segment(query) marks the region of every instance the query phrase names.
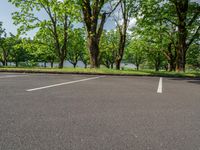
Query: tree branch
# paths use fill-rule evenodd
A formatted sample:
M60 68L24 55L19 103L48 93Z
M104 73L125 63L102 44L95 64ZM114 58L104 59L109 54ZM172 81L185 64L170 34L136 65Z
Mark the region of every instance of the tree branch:
M189 21L188 26L191 26L192 25L194 21L197 21L195 20L199 17L200 11L196 12L192 19ZM199 7L199 9L200 9L200 8Z
M177 23L173 21L168 18L164 18L162 19L166 20L175 25L178 26L178 24Z
M200 30L200 26L199 26L196 31L195 33L190 40L187 45L187 48L186 51L189 47L194 41L197 37L200 37L198 35Z
M110 16L117 8L121 2L123 0L119 0L117 4L116 4L114 8L112 8L110 12L106 12L107 17L111 17ZM111 4L110 3L110 5L111 5Z

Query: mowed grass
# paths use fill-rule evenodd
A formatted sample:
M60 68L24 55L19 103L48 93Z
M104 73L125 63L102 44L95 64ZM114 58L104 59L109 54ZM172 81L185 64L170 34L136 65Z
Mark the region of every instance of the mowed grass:
M200 72L194 71L193 71L182 73L162 71L157 72L153 70L138 70L140 71L134 70L119 70L103 68L98 69L84 68L65 68L61 69L55 68L24 68L6 67L1 67L0 70L0 72L15 72L34 73L61 73L65 74L69 73L76 74L83 74L108 75L130 75L141 76L153 76L172 77L185 77L196 78L200 78Z

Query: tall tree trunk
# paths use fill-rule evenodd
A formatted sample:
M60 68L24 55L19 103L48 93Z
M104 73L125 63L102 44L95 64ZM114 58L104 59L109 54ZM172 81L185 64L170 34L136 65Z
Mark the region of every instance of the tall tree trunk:
M64 60L66 60L62 57L61 56L59 63L59 67L61 70L64 66Z
M87 64L85 62L84 66L85 70L87 68Z
M127 31L128 27L128 22L130 21L128 21L130 16L129 15L130 12L128 11L130 11L127 5L127 1L125 0L124 1L120 1L120 3L122 14L122 24L121 26L119 22L116 22L119 30L120 35L120 39L119 44L118 52L116 60L116 69L119 70L120 70L120 64L123 58L125 46L126 44Z
M76 68L77 63L73 63L73 67Z
M178 42L177 46L178 50L177 54L179 55L177 60L179 64L177 64L177 70L178 72L182 71L185 72L186 56L187 51L190 46L194 41L194 40L199 38L199 36L200 24L198 27L192 36L190 38L188 35L189 30L195 21L199 19L199 13L200 7L194 8L193 12L194 11L195 12L192 17L193 18L189 20L189 24L188 21L189 17L188 16L188 12L190 1L191 0L176 0L174 3L176 7L176 10L178 18Z
M51 61L51 67L52 69L54 65L54 61Z
M7 60L6 59L4 63L6 67L7 66L8 66Z
M109 70L110 68L110 64L108 60L106 60L105 65Z
M18 67L18 61L16 61L15 64L16 67Z
M159 64L156 63L155 66L155 71L159 71L160 67Z
M3 66L7 66L8 65L6 57L2 62Z
M83 0L81 4L81 6L83 14L83 19L85 23L87 31L88 37L88 45L90 53L90 57L91 67L94 68L99 68L99 43L103 30L104 25L106 21L106 18L110 16L112 12L116 9L119 4L119 1L110 12L107 12L103 10L105 5L107 4L107 1L101 0L95 0L94 3L89 0Z
M139 69L139 64L136 64L136 68L138 72Z
M123 59L117 58L116 61L116 69L119 70L120 70L121 66L121 60Z
M176 70L176 66L174 62L175 61L170 60L169 65L169 71L171 72Z
M164 67L166 72L167 70L168 72L168 65L166 65Z
M6 66L6 64L4 60L2 62L3 67L4 66Z
M187 41L187 29L185 27L185 22L182 22L183 25L181 27L181 25L177 28L179 28L178 44L177 55L177 63L176 61L177 66L176 70L179 72L181 71L185 72L185 65L186 61L185 57L187 48L186 39Z
M114 66L112 62L111 64L111 69L113 69L113 65Z
M4 66L7 66L7 61L8 55L8 51L6 51L2 46L3 50L3 56Z
M45 69L47 66L47 62L45 60L44 65Z
M0 60L0 66L3 66L3 62L4 61Z
M178 72L185 71L185 64L186 62L185 57L187 49L187 42L186 44L187 38L187 25L186 23L188 10L189 0L183 0L185 1L177 0L173 2L175 3L176 11L178 18L178 39L177 52L176 67L176 71Z
M89 46L88 44L90 52L90 56L91 68L99 68L99 44L98 39L93 36L89 36L88 39L89 43L88 41Z
M4 61L3 59L4 63L4 66L7 66L8 65L7 60L7 55L4 55Z
M118 56L116 58L116 69L119 70L120 70L120 68L121 62L123 58L124 52L126 41L126 30L122 31L125 33L120 33L120 39L118 52Z
M159 53L156 59L155 57L155 65L154 63L155 67L155 71L159 71L160 69L162 59L161 61L160 56L160 55Z
M176 67L174 66L176 66L176 62L177 56L176 58L177 54L176 55L177 51L176 50L175 54L173 53L172 48L172 43L169 43L168 46L167 52L165 52L165 55L168 61L169 67L168 66L168 71L171 71L169 72L174 71L175 71Z

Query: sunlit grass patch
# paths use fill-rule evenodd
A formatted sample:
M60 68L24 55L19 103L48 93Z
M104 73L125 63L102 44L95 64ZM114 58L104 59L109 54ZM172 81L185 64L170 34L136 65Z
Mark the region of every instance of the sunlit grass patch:
M133 70L118 70L103 68L98 69L84 68L71 68L69 67L61 69L55 68L23 68L5 67L7 68L2 67L0 70L2 72L23 72L32 73L30 72L37 73L68 73L87 74L112 75L128 75L147 76L154 76L173 77L200 77L200 72L194 72L196 71L190 72L181 73L173 72L161 71L157 72L153 70L139 70L141 71Z

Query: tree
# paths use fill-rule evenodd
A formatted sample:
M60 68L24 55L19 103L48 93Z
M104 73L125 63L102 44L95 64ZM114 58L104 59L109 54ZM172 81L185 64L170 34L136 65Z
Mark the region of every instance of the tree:
M164 50L164 54L168 62L168 66L169 66L168 70L171 71L175 71L176 69L176 53L177 55L175 47L173 47L173 43L171 42L169 42L168 45L167 49Z
M118 44L117 46L119 40L118 36L118 32L114 30L109 30L111 31L104 31L102 37L101 36L100 47L100 51L101 49L100 55L100 59L102 64L104 65L108 68L109 68L113 69L117 54L118 46Z
M152 46L149 47L147 53L148 51L147 56L149 57L147 57L149 62L153 64L155 69L155 71L159 71L164 62L164 56L162 52L161 52L159 48L156 48L155 44L154 46L150 47Z
M136 65L138 71L139 69L140 64L142 64L145 60L146 56L145 52L146 46L145 47L146 43L144 41L140 40L132 40L128 47L127 48L125 55L126 61L127 61Z
M191 44L199 39L199 19L199 4L191 2L188 0L171 0L167 1L163 0L152 0L148 1L140 1L140 12L138 16L138 23L140 27L143 31L142 34L144 34L144 31L151 32L151 35L160 35L160 42L157 43L161 45L162 50L170 65L170 71L175 70L174 67L178 71L184 71L186 61L185 57L186 57L187 50ZM153 33L150 31L152 30L156 31Z
M192 68L200 68L200 47L199 43L193 43L188 50L187 57L186 55L187 65L188 63L191 67L192 65Z
M82 52L85 46L85 34L83 30L79 28L80 29L75 29L71 31L70 35L69 44L70 42L67 55L67 59L74 67L75 68L78 62L81 58Z
M8 43L10 48L10 53L8 54L10 54L9 58L10 56L10 61L15 63L16 68L17 67L19 66L19 62L23 62L28 61L29 55L27 51L25 51L27 50L23 48L23 44L22 39L20 39L18 35L15 35L11 34L9 38L8 38L10 42Z
M7 61L9 50L7 49L7 45L6 34L5 29L1 26L3 25L1 21L0 23L0 61L2 62L3 66L7 66Z
M20 9L18 12L13 13L13 17L15 25L20 25L19 31L23 32L36 28L40 28L40 30L44 29L48 29L51 36L54 40L54 48L56 49L57 53L56 53L59 59L59 68L63 68L63 64L67 54L68 34L70 27L71 29L72 22L74 22L76 17L77 17L77 8L74 0L64 0L63 2L55 0L34 0L36 1L28 0L9 0L9 2L10 2ZM47 15L49 19L45 19L41 20L36 14L35 11L41 12L46 14Z
M178 28L178 33L177 52L177 63L176 67L177 71L185 71L186 57L186 55L187 51L192 43L197 39L199 39L200 29L200 5L197 3L193 3L189 1L191 0L170 0L170 1L173 5L173 9L175 9L176 10L177 20L175 23L175 24Z
M35 36L32 44L34 44L35 45L37 50L35 51L37 59L39 60L37 61L42 61L44 62L44 66L46 67L46 63L49 62L51 63L51 68L53 68L54 61L57 60L58 56L57 58L57 52L53 44L54 39L51 37L48 29L44 30L46 29L42 29L38 31Z
M21 46L24 50L25 48L25 50L28 55L27 55L28 57L25 65L33 66L37 66L38 60L39 60L38 57L38 46L37 41L36 43L33 39L27 38L23 38L22 41Z
M87 68L89 63L90 63L90 58L89 51L87 49L86 42L82 48L82 50L80 54L80 59L84 64L85 68Z
M136 13L138 10L138 5L137 0L121 0L119 6L120 7L119 10L121 13L117 16L117 20L115 17L115 22L116 22L120 37L118 51L116 59L116 69L120 70L120 64L123 58L125 48L126 44L127 36L127 32L129 24L131 17L133 17Z
M83 18L87 31L88 46L90 53L90 57L91 67L94 68L98 68L99 66L99 46L100 40L106 20L117 7L119 3L115 4L114 8L108 12L104 8L112 2L111 0L81 0L80 2L82 9L83 14Z

